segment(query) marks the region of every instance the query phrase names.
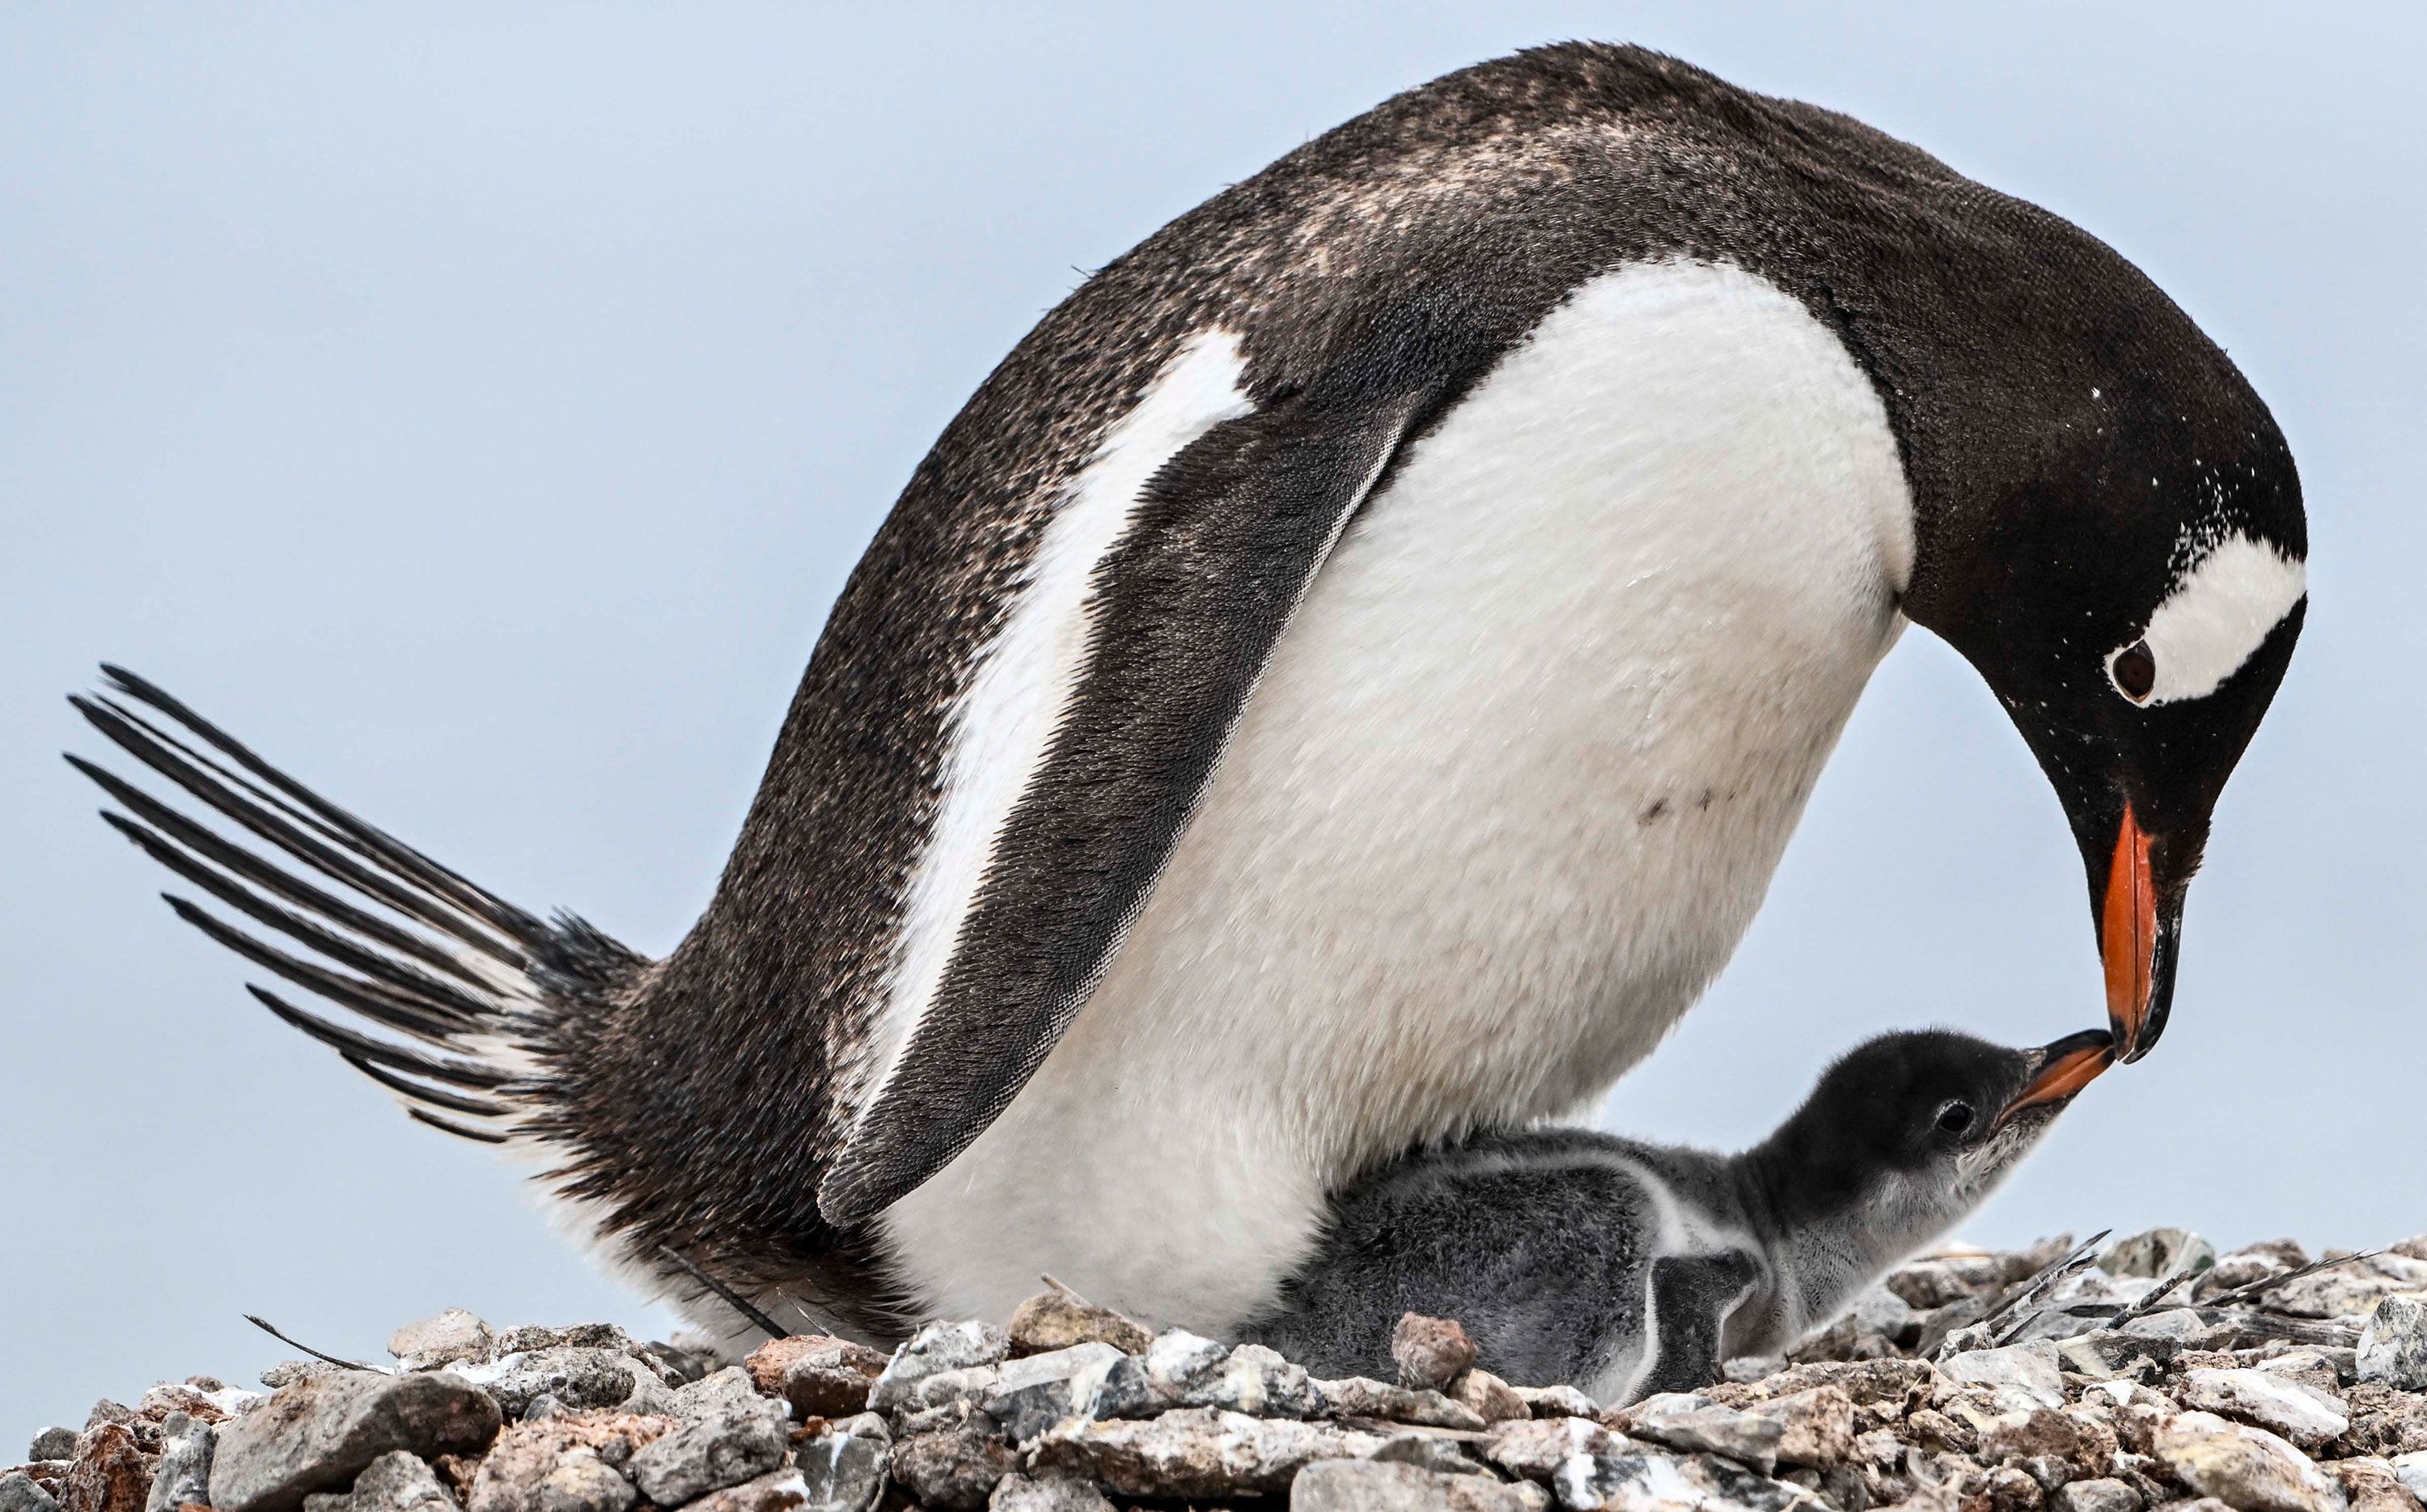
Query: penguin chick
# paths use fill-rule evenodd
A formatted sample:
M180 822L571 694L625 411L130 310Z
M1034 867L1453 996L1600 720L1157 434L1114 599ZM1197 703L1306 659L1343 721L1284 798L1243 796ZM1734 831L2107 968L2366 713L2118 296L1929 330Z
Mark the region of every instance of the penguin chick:
M1832 1065L1801 1107L1764 1143L1731 1157L1570 1129L1505 1130L1409 1153L1336 1197L1321 1246L1282 1286L1277 1304L1244 1331L1321 1374L1390 1374L1392 1326L1407 1311L1459 1320L1494 1373L1527 1385L1571 1384L1612 1404L1711 1385L1728 1357L1779 1353L1843 1309L1860 1290L1976 1208L2038 1141L2075 1095L2112 1062L2113 1039L2101 1029L2020 1050L1945 1031L1895 1032L1866 1042Z

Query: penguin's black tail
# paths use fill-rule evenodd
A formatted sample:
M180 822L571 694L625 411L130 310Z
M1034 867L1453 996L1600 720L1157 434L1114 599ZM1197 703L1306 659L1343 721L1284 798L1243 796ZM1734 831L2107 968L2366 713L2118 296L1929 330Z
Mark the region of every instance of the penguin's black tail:
M101 816L149 855L217 903L222 913L173 892L163 895L180 918L265 971L345 1011L358 1025L307 1011L260 984L249 990L278 1017L324 1044L399 1097L412 1117L452 1134L495 1145L512 1141L543 1108L564 1018L631 982L647 960L568 914L542 920L302 788L161 689L121 668L104 665L105 691L70 701L108 740L182 795L171 803L72 753L66 758L118 804Z

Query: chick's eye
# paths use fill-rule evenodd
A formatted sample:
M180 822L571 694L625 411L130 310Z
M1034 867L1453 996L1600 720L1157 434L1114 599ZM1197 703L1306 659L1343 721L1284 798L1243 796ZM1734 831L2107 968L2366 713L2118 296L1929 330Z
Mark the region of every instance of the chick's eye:
M1938 1128L1945 1132L1960 1135L1969 1130L1975 1120L1975 1111L1969 1104L1960 1101L1951 1101L1940 1111L1936 1122Z
M2121 649L2110 658L2109 671L2117 690L2135 705L2146 702L2154 687L2157 670L2153 653L2144 637Z

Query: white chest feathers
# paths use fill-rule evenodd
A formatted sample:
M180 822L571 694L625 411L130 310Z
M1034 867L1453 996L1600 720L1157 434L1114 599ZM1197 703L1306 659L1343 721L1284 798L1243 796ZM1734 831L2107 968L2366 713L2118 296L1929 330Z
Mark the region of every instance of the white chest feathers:
M1035 1078L984 1137L883 1221L910 1275L940 1315L1002 1315L1046 1273L1144 1318L1216 1330L1241 1319L1306 1250L1328 1187L1407 1145L1488 1120L1530 1119L1572 1106L1645 1055L1725 961L1751 917L1816 778L1863 686L1901 623L1894 606L1912 560L1911 510L1881 404L1834 336L1779 290L1730 267L1672 264L1626 268L1581 287L1414 449L1338 545L1269 661L1191 827L1098 991Z

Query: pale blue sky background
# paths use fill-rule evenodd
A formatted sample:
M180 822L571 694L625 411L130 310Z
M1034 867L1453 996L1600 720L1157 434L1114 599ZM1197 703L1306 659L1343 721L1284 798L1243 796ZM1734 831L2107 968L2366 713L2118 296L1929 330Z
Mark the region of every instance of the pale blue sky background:
M1527 42L1580 35L1647 41L1753 87L1845 108L2086 224L2146 267L2242 363L2290 434L2309 492L2315 545L2310 629L2275 713L2225 801L2191 916L2175 1021L2158 1055L2105 1082L1970 1230L1983 1240L2182 1221L2230 1243L2278 1233L2358 1244L2427 1228L2427 890L2419 877L2424 458L2421 12L2414 7L1292 4L884 8L882 21L778 6L12 7L0 13L0 1463L32 1427L192 1370L243 1377L286 1352L237 1321L252 1309L327 1348L371 1354L393 1324L459 1304L501 1322L663 1319L589 1271L487 1154L411 1125L368 1083L251 1005L238 963L176 923L153 897L163 878L103 827L57 750L95 747L58 699L106 656L158 677L328 793L526 905L572 905L644 951L669 948L705 900L833 592L932 435L1010 343L1080 275L1222 185L1403 86ZM1833 1054L1874 1028L1935 1020L2035 1040L2094 1019L2099 995L2078 870L2046 787L1969 670L1920 632L1894 654L1858 716L1737 963L1683 1032L1615 1097L1617 1127L1732 1144L1766 1129Z

